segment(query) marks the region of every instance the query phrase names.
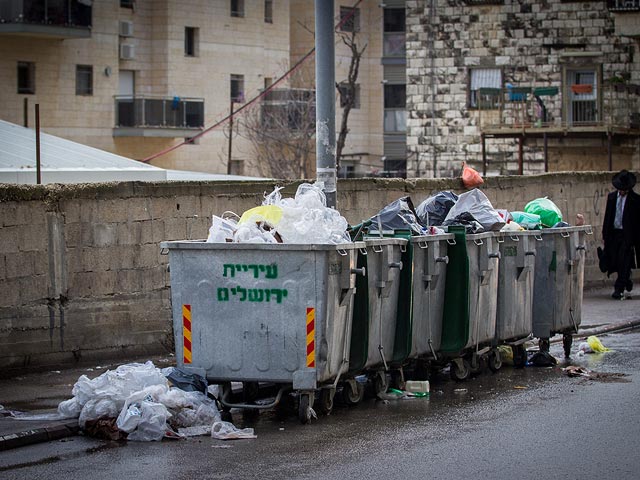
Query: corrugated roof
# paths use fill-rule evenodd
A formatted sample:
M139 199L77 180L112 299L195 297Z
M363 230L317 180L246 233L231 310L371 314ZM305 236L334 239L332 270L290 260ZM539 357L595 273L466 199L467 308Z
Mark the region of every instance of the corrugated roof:
M74 183L140 180L145 181L162 181L168 179L166 170L105 151L41 132L40 138L42 183ZM36 183L36 165L35 130L0 120L0 183Z

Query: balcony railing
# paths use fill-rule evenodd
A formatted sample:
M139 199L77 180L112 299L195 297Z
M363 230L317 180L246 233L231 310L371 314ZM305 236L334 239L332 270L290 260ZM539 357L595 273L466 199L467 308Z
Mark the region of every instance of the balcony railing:
M478 96L479 124L483 132L519 129L532 129L590 131L612 130L625 131L635 135L640 135L640 85L617 83L607 83L599 89L591 85L572 85L564 91L555 86L527 87L512 87L504 89L479 89Z
M608 0L607 5L609 11L619 12L632 11L640 11L640 0Z
M92 11L91 2L83 2L76 0L0 0L0 25L15 24L60 27L90 28L92 24Z
M125 127L132 128L182 129L199 129L204 127L204 99L192 98L169 97L133 96L115 96L116 118L116 129Z
M401 58L406 56L406 36L404 32L385 32L383 35L383 57L397 57Z

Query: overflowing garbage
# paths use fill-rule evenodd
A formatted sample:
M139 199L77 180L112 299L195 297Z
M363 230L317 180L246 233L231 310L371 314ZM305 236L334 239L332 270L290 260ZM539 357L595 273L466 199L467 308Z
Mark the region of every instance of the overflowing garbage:
M262 205L248 210L240 216L231 213L220 217L214 215L206 242L271 243L306 244L310 243L329 244L338 244L352 242L347 232L348 222L337 210L327 207L322 181L313 184L304 183L299 186L294 198L283 198L281 194L282 187L276 187L273 192L265 196Z
M122 365L90 380L86 375L80 376L72 390L73 397L60 403L56 414L46 419L63 419L78 418L79 427L86 433L95 437L114 440L157 441L167 438L178 439L191 436L208 434L214 438L223 440L245 438L256 438L253 429L238 429L231 423L222 421L220 413L204 378L184 372L174 367L159 369L149 360L145 364L134 363ZM25 420L41 419L36 416L21 416Z

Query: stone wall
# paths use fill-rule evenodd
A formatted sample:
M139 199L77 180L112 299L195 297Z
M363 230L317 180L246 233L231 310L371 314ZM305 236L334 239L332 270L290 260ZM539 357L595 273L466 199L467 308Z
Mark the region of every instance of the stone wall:
M634 53L638 48L633 39L615 34L616 15L609 12L605 1L577 2L550 0L542 2L524 2L513 0L501 2L473 2L449 0L407 0L407 140L409 152L408 176L446 177L458 172L462 161L478 166L482 163L482 148L480 136L481 113L469 106L470 68L498 69L502 70L502 86L558 87L560 94L545 99L549 122L567 121L568 88L567 69L592 69L599 72L595 88L601 89L604 81L614 78L623 78L632 83L640 83L640 61ZM596 134L587 135L587 139L563 137L549 140L549 171L608 169L606 135ZM518 139L487 140L487 152L490 174L516 173L518 164ZM613 142L613 169L640 168L640 149L636 138ZM525 144L525 172L544 172L543 141L529 138ZM596 153L584 162L583 149ZM483 112L485 117L499 114L497 109ZM598 115L603 116L601 104ZM598 145L593 149L594 138Z
M22 368L115 358L120 359L172 350L172 338L169 279L166 256L161 255L159 243L165 240L206 238L212 215L229 210L239 213L260 203L265 192L271 192L275 184L267 182L245 183L151 183L124 183L81 185L16 186L0 185L0 365L6 373ZM486 179L483 189L495 207L519 210L531 199L547 194L561 209L570 223L580 211L594 228L594 235L589 237L585 278L589 285L604 285L606 278L597 268L594 252L599 239L606 194L611 190L609 172L598 173L554 174L520 177L495 177ZM424 179L412 181L397 179L361 179L340 181L338 185L338 208L352 225L370 217L386 204L408 194L416 205L431 194L441 190L463 191L458 179ZM288 184L284 196L294 196L296 184Z

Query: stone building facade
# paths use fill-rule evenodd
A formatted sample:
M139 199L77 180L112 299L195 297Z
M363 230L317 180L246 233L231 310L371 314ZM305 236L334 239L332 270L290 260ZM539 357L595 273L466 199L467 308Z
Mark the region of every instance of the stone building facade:
M407 139L409 154L408 176L456 176L465 161L490 175L547 171L598 170L640 167L640 2L546 0L538 2L515 0L407 0Z

